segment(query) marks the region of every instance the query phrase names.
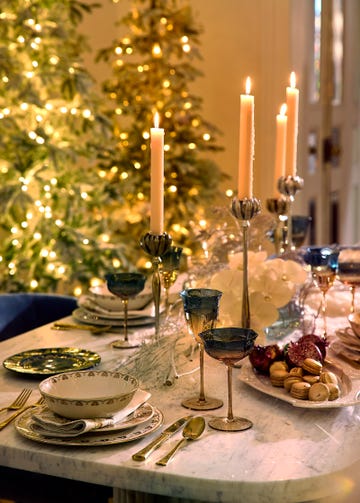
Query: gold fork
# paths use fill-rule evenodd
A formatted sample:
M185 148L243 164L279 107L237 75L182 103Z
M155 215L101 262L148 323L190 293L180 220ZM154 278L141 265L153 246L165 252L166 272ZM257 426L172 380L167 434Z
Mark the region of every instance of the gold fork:
M39 406L43 404L44 403L44 399L42 396L38 401L30 405L25 406L18 410L16 412L0 423L0 431L4 428L10 423L18 416L27 410L31 408Z
M32 392L32 390L27 388L24 388L14 401L13 403L7 406L0 409L0 412L7 410L17 410L24 406L24 405L30 396Z

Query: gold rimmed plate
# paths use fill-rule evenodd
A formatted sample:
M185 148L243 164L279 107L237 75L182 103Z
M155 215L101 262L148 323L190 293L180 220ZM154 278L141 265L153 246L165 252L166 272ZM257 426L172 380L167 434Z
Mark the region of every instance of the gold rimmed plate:
M90 368L99 364L102 358L96 353L88 350L71 347L57 347L55 348L43 348L24 351L11 356L7 358L3 361L3 365L6 369L23 374L35 376L48 376L73 370L84 370Z
M130 442L144 437L157 430L163 423L163 413L158 409L154 407L154 412L149 420L141 424L136 427L124 430L106 431L102 433L98 430L94 432L85 433L76 437L46 437L36 432L31 428L33 411L31 409L25 412L16 420L15 425L17 431L24 437L40 443L64 446L73 446L90 447L108 445L112 445Z
M117 316L105 317L97 313L88 310L83 308L78 308L73 311L72 315L77 322L88 323L94 325L102 326L110 324L115 327L123 327L124 322L122 316ZM130 316L128 320L128 326L144 326L154 324L155 318L150 316L138 317L133 318Z

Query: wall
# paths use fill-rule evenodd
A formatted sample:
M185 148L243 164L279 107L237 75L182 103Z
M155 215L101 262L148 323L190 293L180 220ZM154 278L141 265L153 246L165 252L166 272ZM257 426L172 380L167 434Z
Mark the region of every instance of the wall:
M289 0L221 0L192 0L191 5L197 21L204 31L202 36L200 49L203 59L199 66L205 76L195 81L192 88L195 94L200 96L204 99L203 114L204 118L217 125L223 133L220 142L226 150L215 155L215 160L232 178L224 188L236 189L237 179L240 93L244 92L244 83L247 76L252 76L255 99L255 136L254 192L256 196L265 199L271 190L274 159L275 127L275 116L285 99L285 88L288 82L290 71L294 69L289 63ZM84 33L88 35L94 51L107 46L118 34L122 33L115 23L129 8L131 0L120 0L118 4L113 4L108 0L101 0L102 8L85 20L82 26ZM90 54L86 61L89 68L99 81L110 75L109 69L104 65L94 65Z

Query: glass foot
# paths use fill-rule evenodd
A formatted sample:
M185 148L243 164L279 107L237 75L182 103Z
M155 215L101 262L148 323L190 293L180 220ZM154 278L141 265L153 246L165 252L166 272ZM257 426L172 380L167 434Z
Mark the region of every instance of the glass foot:
M215 429L223 431L242 431L250 428L254 425L250 420L240 417L235 417L230 420L225 417L217 417L212 419L208 422L209 426Z
M117 340L113 342L112 341L111 345L113 348L120 349L125 349L139 347L139 343L135 342L128 341L124 340Z
M194 410L213 410L219 408L223 406L223 402L221 400L214 398L210 398L208 397L204 400L200 400L199 397L193 397L182 401L181 405L187 408Z

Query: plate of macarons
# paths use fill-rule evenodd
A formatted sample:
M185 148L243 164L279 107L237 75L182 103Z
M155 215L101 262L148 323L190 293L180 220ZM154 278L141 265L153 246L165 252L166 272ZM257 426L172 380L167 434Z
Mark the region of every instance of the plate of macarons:
M324 353L324 358L320 358L317 353L308 351L304 353L303 348L291 347L290 356L285 352L274 345L255 347L250 357L243 362L239 375L241 381L263 393L291 404L296 407L317 409L322 408L335 408L360 404L360 372L346 372L342 366L329 358ZM302 350L302 357L298 355ZM305 345L309 344L308 338ZM306 341L300 341L301 345Z

